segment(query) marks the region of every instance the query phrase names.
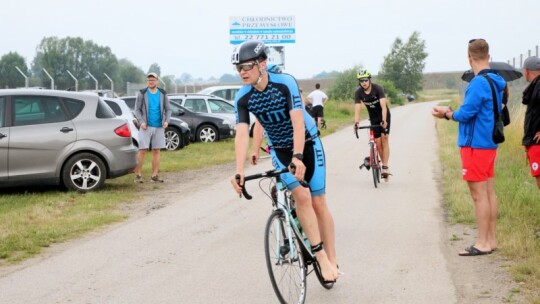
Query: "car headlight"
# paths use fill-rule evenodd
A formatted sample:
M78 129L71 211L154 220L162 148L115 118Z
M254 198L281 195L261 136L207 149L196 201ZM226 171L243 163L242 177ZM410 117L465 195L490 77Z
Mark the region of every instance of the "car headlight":
M222 124L227 126L231 129L235 129L235 125L230 122L231 121L224 119L226 120L223 120Z
M189 126L186 122L182 121L180 124L182 127L189 128Z

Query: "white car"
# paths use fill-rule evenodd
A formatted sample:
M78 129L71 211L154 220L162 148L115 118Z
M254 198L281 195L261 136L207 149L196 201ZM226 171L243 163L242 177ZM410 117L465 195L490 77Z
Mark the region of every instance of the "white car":
M174 94L168 94L169 99L178 103L192 112L213 114L228 120L232 125L236 125L236 118L235 109L233 105L225 99L214 96L213 95L188 93L178 93ZM250 134L252 134L252 129L256 119L254 115L250 113Z
M236 94L240 90L241 86L242 85L230 85L226 86L214 86L206 88L198 92L200 94L204 94L216 96L224 99L232 103L235 99Z
M124 100L116 98L102 98L109 106L117 116L126 120L129 126L131 132L133 144L138 148L138 129L135 124L136 120L132 113L132 112Z

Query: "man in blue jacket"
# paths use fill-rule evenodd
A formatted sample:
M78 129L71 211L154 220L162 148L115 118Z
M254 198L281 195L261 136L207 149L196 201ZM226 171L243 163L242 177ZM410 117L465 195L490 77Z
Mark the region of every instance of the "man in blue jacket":
M477 242L458 254L461 256L473 256L491 253L497 248L496 233L496 221L498 208L494 185L494 167L498 144L493 141L492 136L494 125L494 110L491 83L496 94L497 111L501 112L503 92L507 84L504 80L495 70L491 70L489 64L489 44L483 39L474 39L469 42L468 49L468 59L475 76L467 87L463 102L459 109L454 111L449 107L438 106L433 108L432 115L438 118L457 121L459 123L458 144L461 153L463 178L468 184L475 207L475 214L478 227Z

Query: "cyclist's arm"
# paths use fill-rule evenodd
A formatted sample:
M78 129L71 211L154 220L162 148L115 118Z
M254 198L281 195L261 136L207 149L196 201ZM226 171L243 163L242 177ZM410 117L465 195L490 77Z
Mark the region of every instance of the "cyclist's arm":
M303 153L304 149L305 141L305 126L303 116L303 111L293 110L290 114L293 127L293 154ZM298 159L293 157L292 161L296 166L295 177L300 181L304 180L305 166L302 161Z
M256 120L253 127L253 137L252 152L251 163L255 165L256 165L259 158L260 148L262 144L264 134L264 130L261 124Z
M359 124L361 117L361 110L362 104L360 103L355 103L355 124Z
M384 122L388 121L386 120L387 116L387 98L385 97L380 99L380 103L382 110L382 121Z

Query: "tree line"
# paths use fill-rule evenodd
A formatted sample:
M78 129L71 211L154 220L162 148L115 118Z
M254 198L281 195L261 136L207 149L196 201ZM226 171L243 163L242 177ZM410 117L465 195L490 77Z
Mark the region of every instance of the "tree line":
M25 86L25 79L21 74L25 74L28 78L29 86L51 87L51 81L47 73L54 79L54 88L64 90L75 89L76 79L78 90L96 89L96 80L99 85L98 89L109 89L111 84L110 77L114 82L115 92L126 93L126 83L144 83L146 73L155 72L160 76L166 87L170 88L175 84L189 84L203 79L194 79L191 75L184 73L178 78L161 74L161 68L157 63L153 63L146 72L127 59L118 59L109 47L101 46L90 40L84 40L79 37L57 38L59 37L43 37L36 49L36 54L29 67L21 54L13 52L3 55L0 59L0 88L13 88ZM397 92L415 94L422 89L423 72L427 55L425 51L425 41L420 38L420 33L415 31L405 43L399 37L394 41L389 54L385 56L379 73L376 79L388 92L391 98L399 99ZM350 99L358 85L356 74L362 66L356 66L343 72L321 73L314 78L325 77L332 77L337 79L328 92L331 97L337 99ZM238 75L225 74L215 81L222 83L240 82Z

